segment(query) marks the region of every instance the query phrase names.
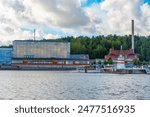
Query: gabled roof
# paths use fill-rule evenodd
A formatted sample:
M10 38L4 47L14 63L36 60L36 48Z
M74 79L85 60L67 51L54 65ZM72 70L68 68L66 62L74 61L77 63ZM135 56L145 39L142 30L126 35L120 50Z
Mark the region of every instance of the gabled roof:
M134 50L131 49L127 50L118 50L110 49L109 54L110 55L106 55L105 58L107 61L110 57L112 60L117 60L119 56L119 55L123 55L125 58L126 59L132 59L132 60L137 58L137 54L134 53Z
M110 51L110 54L118 55L117 56L121 54L125 56L130 54L134 54L134 51L132 49L126 50L118 50L110 49L109 53Z

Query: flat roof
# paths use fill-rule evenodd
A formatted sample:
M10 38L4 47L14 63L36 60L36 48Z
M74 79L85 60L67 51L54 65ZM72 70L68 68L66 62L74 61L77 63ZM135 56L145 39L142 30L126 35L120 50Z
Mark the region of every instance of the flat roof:
M12 42L51 42L54 43L52 42L59 43L69 43L71 42L66 42L62 41L55 39L57 40L15 40Z
M0 47L0 50L13 50L13 48L11 47Z
M14 58L13 56L12 60L80 60L78 61L82 60L87 61L90 59L81 59L67 58Z

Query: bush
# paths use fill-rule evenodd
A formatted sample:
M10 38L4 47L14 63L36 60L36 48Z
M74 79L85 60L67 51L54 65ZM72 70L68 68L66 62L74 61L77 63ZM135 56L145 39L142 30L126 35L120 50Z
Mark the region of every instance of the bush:
M100 61L99 59L98 64L101 65L101 60Z
M106 66L108 64L108 60L105 60L104 63Z
M108 64L113 64L113 61L110 57L108 60Z
M141 62L137 59L134 59L133 62L134 65L139 65L140 63Z

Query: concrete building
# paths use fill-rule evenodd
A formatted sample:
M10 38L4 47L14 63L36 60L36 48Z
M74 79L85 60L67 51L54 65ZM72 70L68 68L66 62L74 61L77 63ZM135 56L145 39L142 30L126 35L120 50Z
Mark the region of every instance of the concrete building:
M13 58L66 58L70 57L70 43L63 42L59 42L43 41L45 40L39 41L27 40L23 41L19 40L17 40L13 42Z
M10 65L12 60L12 48L0 48L0 65Z
M70 55L70 43L66 42L55 42L43 40L39 41L30 40L20 41L22 40L18 40L13 42L13 55L12 64L21 68L25 68L41 69L39 68L46 69L52 68L63 69L73 69L79 66L82 66L89 65L89 56L87 55Z

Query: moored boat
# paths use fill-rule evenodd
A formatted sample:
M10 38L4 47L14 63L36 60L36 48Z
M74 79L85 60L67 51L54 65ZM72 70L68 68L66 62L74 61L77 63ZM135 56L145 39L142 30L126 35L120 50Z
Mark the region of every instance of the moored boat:
M150 74L150 64L147 68L146 66L146 70L145 68L147 74Z

